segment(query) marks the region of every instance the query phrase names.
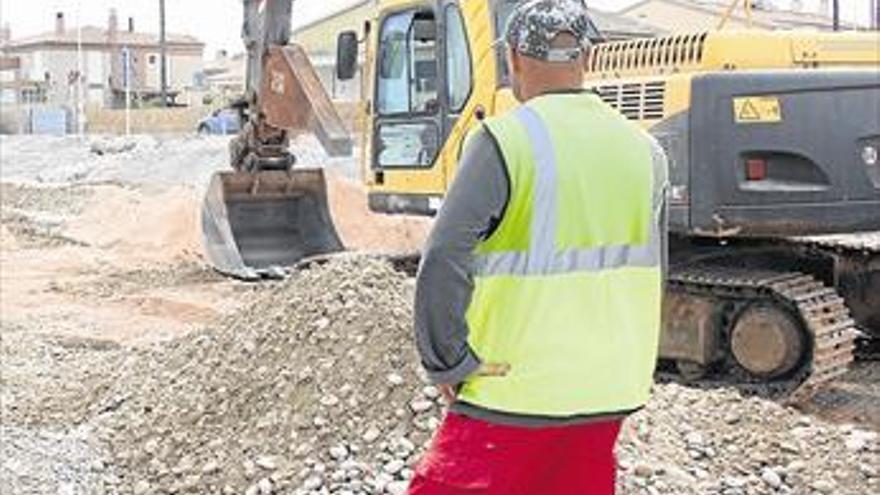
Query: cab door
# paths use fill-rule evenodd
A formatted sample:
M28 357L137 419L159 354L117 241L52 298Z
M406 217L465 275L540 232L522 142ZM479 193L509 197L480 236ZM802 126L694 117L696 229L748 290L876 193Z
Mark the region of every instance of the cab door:
M458 147L461 131L455 132L473 92L474 80L470 46L462 12L457 1L445 0L439 2L408 7L401 10L385 12L380 19L375 52L372 124L370 129L372 146L366 180L370 191L370 205L373 210L390 213L434 214L450 180L450 149ZM456 134L455 143L448 142L451 134Z
M418 6L386 13L380 20L375 61L373 102L372 145L367 181L371 188L371 207L382 211L409 210L404 204L410 195L442 191L443 179L441 172L433 167L442 142L445 116L443 111L440 60L441 46L436 9L432 6ZM397 198L388 196L395 193Z

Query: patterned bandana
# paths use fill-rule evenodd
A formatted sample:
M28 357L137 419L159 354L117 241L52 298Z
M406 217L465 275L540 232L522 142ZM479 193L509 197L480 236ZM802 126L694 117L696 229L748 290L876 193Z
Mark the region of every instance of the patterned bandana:
M506 41L516 52L529 57L550 62L570 62L577 59L590 42L588 36L590 21L582 0L529 0L518 5L510 17L506 29ZM578 40L579 47L565 48L552 48L551 44L557 35L568 32Z

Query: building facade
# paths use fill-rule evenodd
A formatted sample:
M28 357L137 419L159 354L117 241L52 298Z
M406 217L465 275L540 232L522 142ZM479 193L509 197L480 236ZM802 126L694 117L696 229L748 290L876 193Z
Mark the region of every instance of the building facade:
M336 54L336 42L339 33L350 30L357 32L359 37L363 38L364 26L365 22L375 16L377 2L373 0L358 0L345 7L304 25L295 27L292 37L294 42L299 44L305 49L325 88L333 99L340 100L356 100L360 98L360 74L356 74L355 78L351 81L338 81L335 76Z
M9 39L0 46L2 56L19 60L13 83L4 83L4 99L22 103L39 103L62 106L72 106L78 104L80 92L86 104L116 107L124 105L126 88L130 90L136 104L144 104L158 99L161 92L161 49L158 35L136 31L133 19L129 19L126 26L120 27L116 12L111 10L106 28L85 26L80 30L66 26L64 13L55 13L55 29L50 32L19 39ZM169 33L166 37L167 88L171 97L178 98L194 85L195 76L201 69L204 44L194 37ZM20 88L12 95L9 87Z
M203 93L203 98L213 106L221 105L233 101L245 94L246 54L240 53L231 55L223 51L217 53L214 59L204 63L203 68L198 77L197 86Z

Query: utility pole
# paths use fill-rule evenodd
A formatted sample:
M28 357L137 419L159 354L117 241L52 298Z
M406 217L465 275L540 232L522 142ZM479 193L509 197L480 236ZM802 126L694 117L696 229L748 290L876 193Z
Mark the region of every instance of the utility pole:
M125 135L128 136L131 134L131 66L131 51L127 46L123 46L124 66L125 100Z
M77 32L77 76L76 85L77 95L77 106L76 117L77 133L80 138L84 136L85 122L85 97L83 88L84 78L83 56L82 31L81 2L78 0L76 4Z
M165 0L159 0L160 18L160 76L161 96L162 106L166 108L168 104L167 83L166 46L166 35L165 28L166 24L165 15Z
M839 0L833 0L832 5L833 29L833 31L840 31L840 9Z
M880 30L880 0L872 0L871 6L870 19L870 25L873 30Z

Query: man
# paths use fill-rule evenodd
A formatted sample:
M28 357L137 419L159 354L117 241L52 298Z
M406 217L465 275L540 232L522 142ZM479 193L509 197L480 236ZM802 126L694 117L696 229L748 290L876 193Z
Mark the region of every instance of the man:
M582 88L590 21L578 0L533 0L516 7L505 32L514 94L522 105L505 115L487 120L467 141L457 174L424 252L416 290L416 339L425 369L452 405L409 488L410 495L502 494L567 495L610 494L614 492L616 464L613 449L623 419L648 401L660 327L665 210L666 161L662 152L649 135Z

